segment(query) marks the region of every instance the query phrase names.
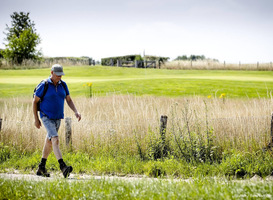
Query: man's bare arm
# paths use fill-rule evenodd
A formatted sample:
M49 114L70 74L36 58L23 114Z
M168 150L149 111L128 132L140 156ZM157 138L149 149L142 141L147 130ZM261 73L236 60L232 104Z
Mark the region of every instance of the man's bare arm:
M81 115L77 110L72 99L71 98L69 94L68 96L67 94L66 99L68 105L71 109L72 110L74 111L75 115L78 119L79 122L81 119Z
M39 130L42 125L40 120L39 119L38 114L37 103L39 102L40 98L36 96L35 96L32 103L33 109L33 113L35 122L34 123L37 128L38 128Z

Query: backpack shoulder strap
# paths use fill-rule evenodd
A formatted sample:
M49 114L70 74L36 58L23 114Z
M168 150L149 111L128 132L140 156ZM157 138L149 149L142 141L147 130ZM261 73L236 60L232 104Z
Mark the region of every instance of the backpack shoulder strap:
M46 80L41 81L45 83L44 88L43 94L42 95L40 99L42 100L46 93L48 88L48 81Z
M67 96L66 87L65 83L61 80L60 80L63 87L65 91L65 92Z

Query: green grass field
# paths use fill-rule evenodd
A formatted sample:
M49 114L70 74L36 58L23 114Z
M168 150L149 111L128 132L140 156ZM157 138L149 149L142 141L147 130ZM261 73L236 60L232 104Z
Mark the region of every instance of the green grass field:
M117 180L90 180L86 181L78 180L73 181L58 179L52 181L34 182L22 180L8 180L0 178L0 199L257 199L272 199L273 182L265 181L266 177L270 176L273 168L272 151L262 151L260 147L249 138L250 127L246 129L247 141L253 145L248 145L238 142L243 147L235 151L228 146L224 149L219 150L221 159L210 162L188 161L182 158L172 156L177 154L171 154L163 159L154 160L146 156L144 160L137 154L129 154L127 149L125 155L116 150L116 147L132 149L132 145L137 145L119 137L122 133L116 132L118 141L110 134L112 129L103 133L106 137L102 137L103 151L94 153L97 142L85 144L87 149L70 152L61 146L65 161L74 167L74 174L117 175L125 176L133 174L144 175L150 177L166 177L171 179L151 181L143 180L132 182ZM218 112L225 112L225 117L234 119L233 115L226 115L225 110L229 108L229 113L235 109L236 116L240 114L237 104L247 107L240 102L248 103L252 100L256 101L251 108L247 109L250 118L264 115L264 111L256 114L251 112L256 105L263 106L270 110L270 102L273 85L273 72L265 71L184 70L142 69L95 66L97 67L84 66L80 67L64 67L65 75L63 79L68 85L72 96L85 101L80 104L87 120L90 113L94 115L89 126L77 127L75 122L75 133L82 129L80 142L94 141L90 135L90 126L97 123L101 126L103 121L116 120L113 116L118 112L122 114L130 112L134 107L126 108L127 104L136 104L145 105L148 101L148 107L135 107L140 109L144 108L144 112L151 112L150 101L145 100L145 97L139 97L134 101L124 103L117 107L111 101L116 99L107 98L103 105L97 103L99 112L95 113L96 106L92 108L93 102L79 96L89 96L88 89L84 84L92 82L92 91L95 96L105 96L115 94L132 94L138 96L152 95L157 97L151 102L160 102L158 96L169 97L179 97L200 96L212 103L207 97L211 95L219 107ZM31 100L34 87L42 80L50 76L50 69L10 70L0 70L0 116L4 119L3 128L0 137L0 173L18 172L34 174L41 157L41 148L28 151L26 146L37 145L35 138L26 139L33 126L28 124L31 113ZM47 167L52 174L59 171L58 163L52 152L48 158ZM230 179L243 178L250 178L256 175L264 177L264 181L250 182L229 181ZM147 146L147 154L160 143L154 143L145 138L140 141ZM254 132L262 137L265 133L263 128L258 129L258 120ZM174 181L171 178L191 178L190 181ZM223 93L233 104L218 98ZM122 108L123 104L125 110L117 110L111 117L110 109ZM132 138L133 133L124 128L128 138ZM29 97L18 103L18 97ZM240 133L240 127L235 126L236 133ZM97 118L101 115L106 115L108 118ZM5 115L11 115L12 121L8 119ZM110 140L105 143L108 133ZM106 110L101 109L108 103ZM171 124L168 120L168 131ZM14 143L17 138L20 144ZM141 113L132 112L133 116L137 114ZM148 131L143 134L153 134ZM225 132L227 136L229 130ZM32 131L32 135L37 135Z
M95 66L97 67L83 66L85 67L64 67L65 76L63 76L63 80L67 82L72 96L82 96L86 95L86 88L82 85L88 82L93 82L92 91L96 96L104 96L111 93L122 94L149 95L174 97L185 96L211 96L219 97L224 92L228 98L249 98L270 97L273 86L273 72L263 71L223 71L217 70L213 71L205 70L170 70L148 69L122 68ZM34 88L40 81L46 78L50 75L50 69L30 69L28 70L1 70L0 77L0 97L7 97L31 96Z

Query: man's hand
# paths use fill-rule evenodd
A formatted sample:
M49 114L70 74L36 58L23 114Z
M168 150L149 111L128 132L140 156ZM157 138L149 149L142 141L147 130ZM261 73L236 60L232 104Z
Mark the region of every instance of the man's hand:
M79 122L81 119L81 114L77 112L76 111L75 115L78 119Z
M39 119L34 121L36 122L34 123L36 127L36 128L40 129L40 128L42 125Z

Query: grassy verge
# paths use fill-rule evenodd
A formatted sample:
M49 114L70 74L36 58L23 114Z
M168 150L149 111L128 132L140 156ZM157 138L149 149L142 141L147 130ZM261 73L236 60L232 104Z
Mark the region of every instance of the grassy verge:
M225 152L222 161L204 162L188 161L182 158L179 159L171 156L156 160L150 159L142 160L139 156L118 155L114 157L106 154L95 157L85 152L64 153L64 160L75 169L72 171L77 174L86 173L84 174L105 175L116 175L120 176L137 175L152 177L185 178L196 177L214 176L236 178L250 178L256 175L263 177L271 175L273 168L273 160L271 151L258 151L254 153L245 153L237 151L232 151L228 152ZM41 158L41 152L27 153L22 153L10 147L1 145L0 162L0 172L7 172L17 170L23 173L35 173L36 170ZM47 169L52 173L59 172L59 165L52 152L49 157L47 163Z
M202 179L195 179L188 181L153 180L147 180L145 179L131 182L123 180L111 180L103 179L99 180L93 179L86 181L77 181L57 180L51 181L35 182L16 180L10 180L0 179L0 198L3 199L169 199L240 199L272 199L272 192L273 182L251 182L251 181L243 183L239 182L232 182L219 179L204 178Z

